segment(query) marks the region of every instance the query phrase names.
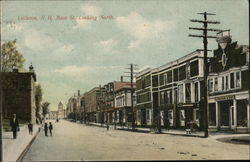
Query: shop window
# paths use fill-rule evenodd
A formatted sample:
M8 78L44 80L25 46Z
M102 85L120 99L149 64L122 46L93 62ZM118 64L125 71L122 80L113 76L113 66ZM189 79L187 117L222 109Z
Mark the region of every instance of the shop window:
M233 105L232 100L226 100L228 101L223 101L219 102L220 114L221 126L229 126L229 121L230 111L230 107Z
M194 109L194 121L197 125L198 126L199 126L200 114L199 109Z
M234 73L230 73L230 82L231 88L230 86L231 89L235 88L234 79Z
M236 88L237 88L241 87L241 83L240 72L236 72Z
M164 103L164 95L165 97L164 92L161 92L160 95L160 104L163 105Z
M179 115L180 122L180 126L185 126L185 111L184 110L180 110L180 115L179 113L180 117Z
M150 110L146 110L146 120L149 121L150 121Z
M173 126L173 110L168 110L168 114L169 126Z
M238 127L247 127L247 102L249 101L245 100L237 100L237 124Z
M211 103L210 105L209 103L209 126L216 126L216 107L215 103Z

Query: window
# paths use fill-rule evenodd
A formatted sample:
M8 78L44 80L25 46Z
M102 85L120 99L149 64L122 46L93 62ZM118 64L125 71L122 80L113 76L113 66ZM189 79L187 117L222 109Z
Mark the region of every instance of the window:
M186 97L185 95L186 99L186 103L190 103L191 101L191 84L189 83L187 83L185 87L185 93Z
M186 65L186 76L187 74L186 78L189 79L190 77L190 65L189 61Z
M199 98L198 97L199 93L198 95L198 82L197 82L194 84L195 88L195 102L198 102Z
M174 81L178 81L178 68L177 68L175 69L174 70Z
M179 67L179 79L180 81L186 79L186 65Z
M146 78L142 77L141 82L142 86L141 84L142 89L144 89L146 85L145 83L145 79Z
M218 90L218 78L215 78L214 81L214 91L217 92Z
M198 75L199 71L198 62L198 60L191 62L190 65L190 71L191 77Z
M169 110L168 113L169 126L173 126L173 110Z
M241 87L241 81L240 76L240 72L236 72L236 88L237 88Z
M225 88L223 87L225 87L224 83L225 85L224 80L225 77L224 76L220 79L223 79L221 80L222 84L221 82L222 88L221 86L222 90L223 92Z
M164 73L163 77L164 79L164 85L168 84L167 83L167 73Z
M164 103L164 92L161 92L160 95L160 104L163 105Z
M172 77L172 71L173 70L167 72L167 83L171 83L173 78Z
M213 92L213 79L209 79L208 81L209 87L209 92Z
M248 101L246 100L237 100L237 126L242 127L247 127L247 105Z
M234 73L230 73L230 82L231 88L230 86L231 89L235 88L234 79Z
M181 84L182 85L178 85L178 103L183 103L184 98L183 93L183 85Z
M225 89L226 90L230 89L229 88L229 76L226 76Z
M152 77L152 81L153 87L157 87L158 85L158 75L156 75Z

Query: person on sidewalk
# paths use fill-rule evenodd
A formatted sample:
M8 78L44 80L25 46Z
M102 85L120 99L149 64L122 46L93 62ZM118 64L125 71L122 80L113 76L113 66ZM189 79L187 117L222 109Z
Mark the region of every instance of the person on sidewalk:
M34 124L30 123L28 125L29 134L32 135L33 135L33 125Z
M47 135L48 131L48 124L46 122L44 126L45 136L49 136Z
M53 126L51 122L49 122L49 128L50 134L52 137L52 132Z
M17 137L17 131L19 131L20 130L19 125L18 118L17 120L16 114L13 114L13 117L10 121L10 126L12 130L13 134L13 139L16 139Z

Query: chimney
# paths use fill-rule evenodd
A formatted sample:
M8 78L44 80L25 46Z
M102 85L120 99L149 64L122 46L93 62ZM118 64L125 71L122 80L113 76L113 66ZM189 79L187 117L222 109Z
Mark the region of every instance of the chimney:
M31 65L29 67L29 72L34 72L34 67L32 66L32 62Z
M123 76L121 76L120 79L121 82L123 82Z
M78 96L80 96L80 90L78 90Z

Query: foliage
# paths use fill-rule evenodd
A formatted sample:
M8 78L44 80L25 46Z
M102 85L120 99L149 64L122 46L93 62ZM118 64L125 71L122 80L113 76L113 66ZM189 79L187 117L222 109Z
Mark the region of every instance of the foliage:
M36 117L39 118L40 118L41 106L42 97L43 93L42 95L42 89L40 84L39 84L35 86L35 98L36 112Z
M44 102L44 104L43 102L41 106L42 108L42 113L45 118L46 114L48 114L49 112L49 107L50 103L48 102Z
M4 72L11 72L14 67L18 68L22 68L25 61L24 57L23 56L16 48L16 40L12 40L14 41L9 41L3 44L2 43L1 54L1 63L2 65L1 70Z

